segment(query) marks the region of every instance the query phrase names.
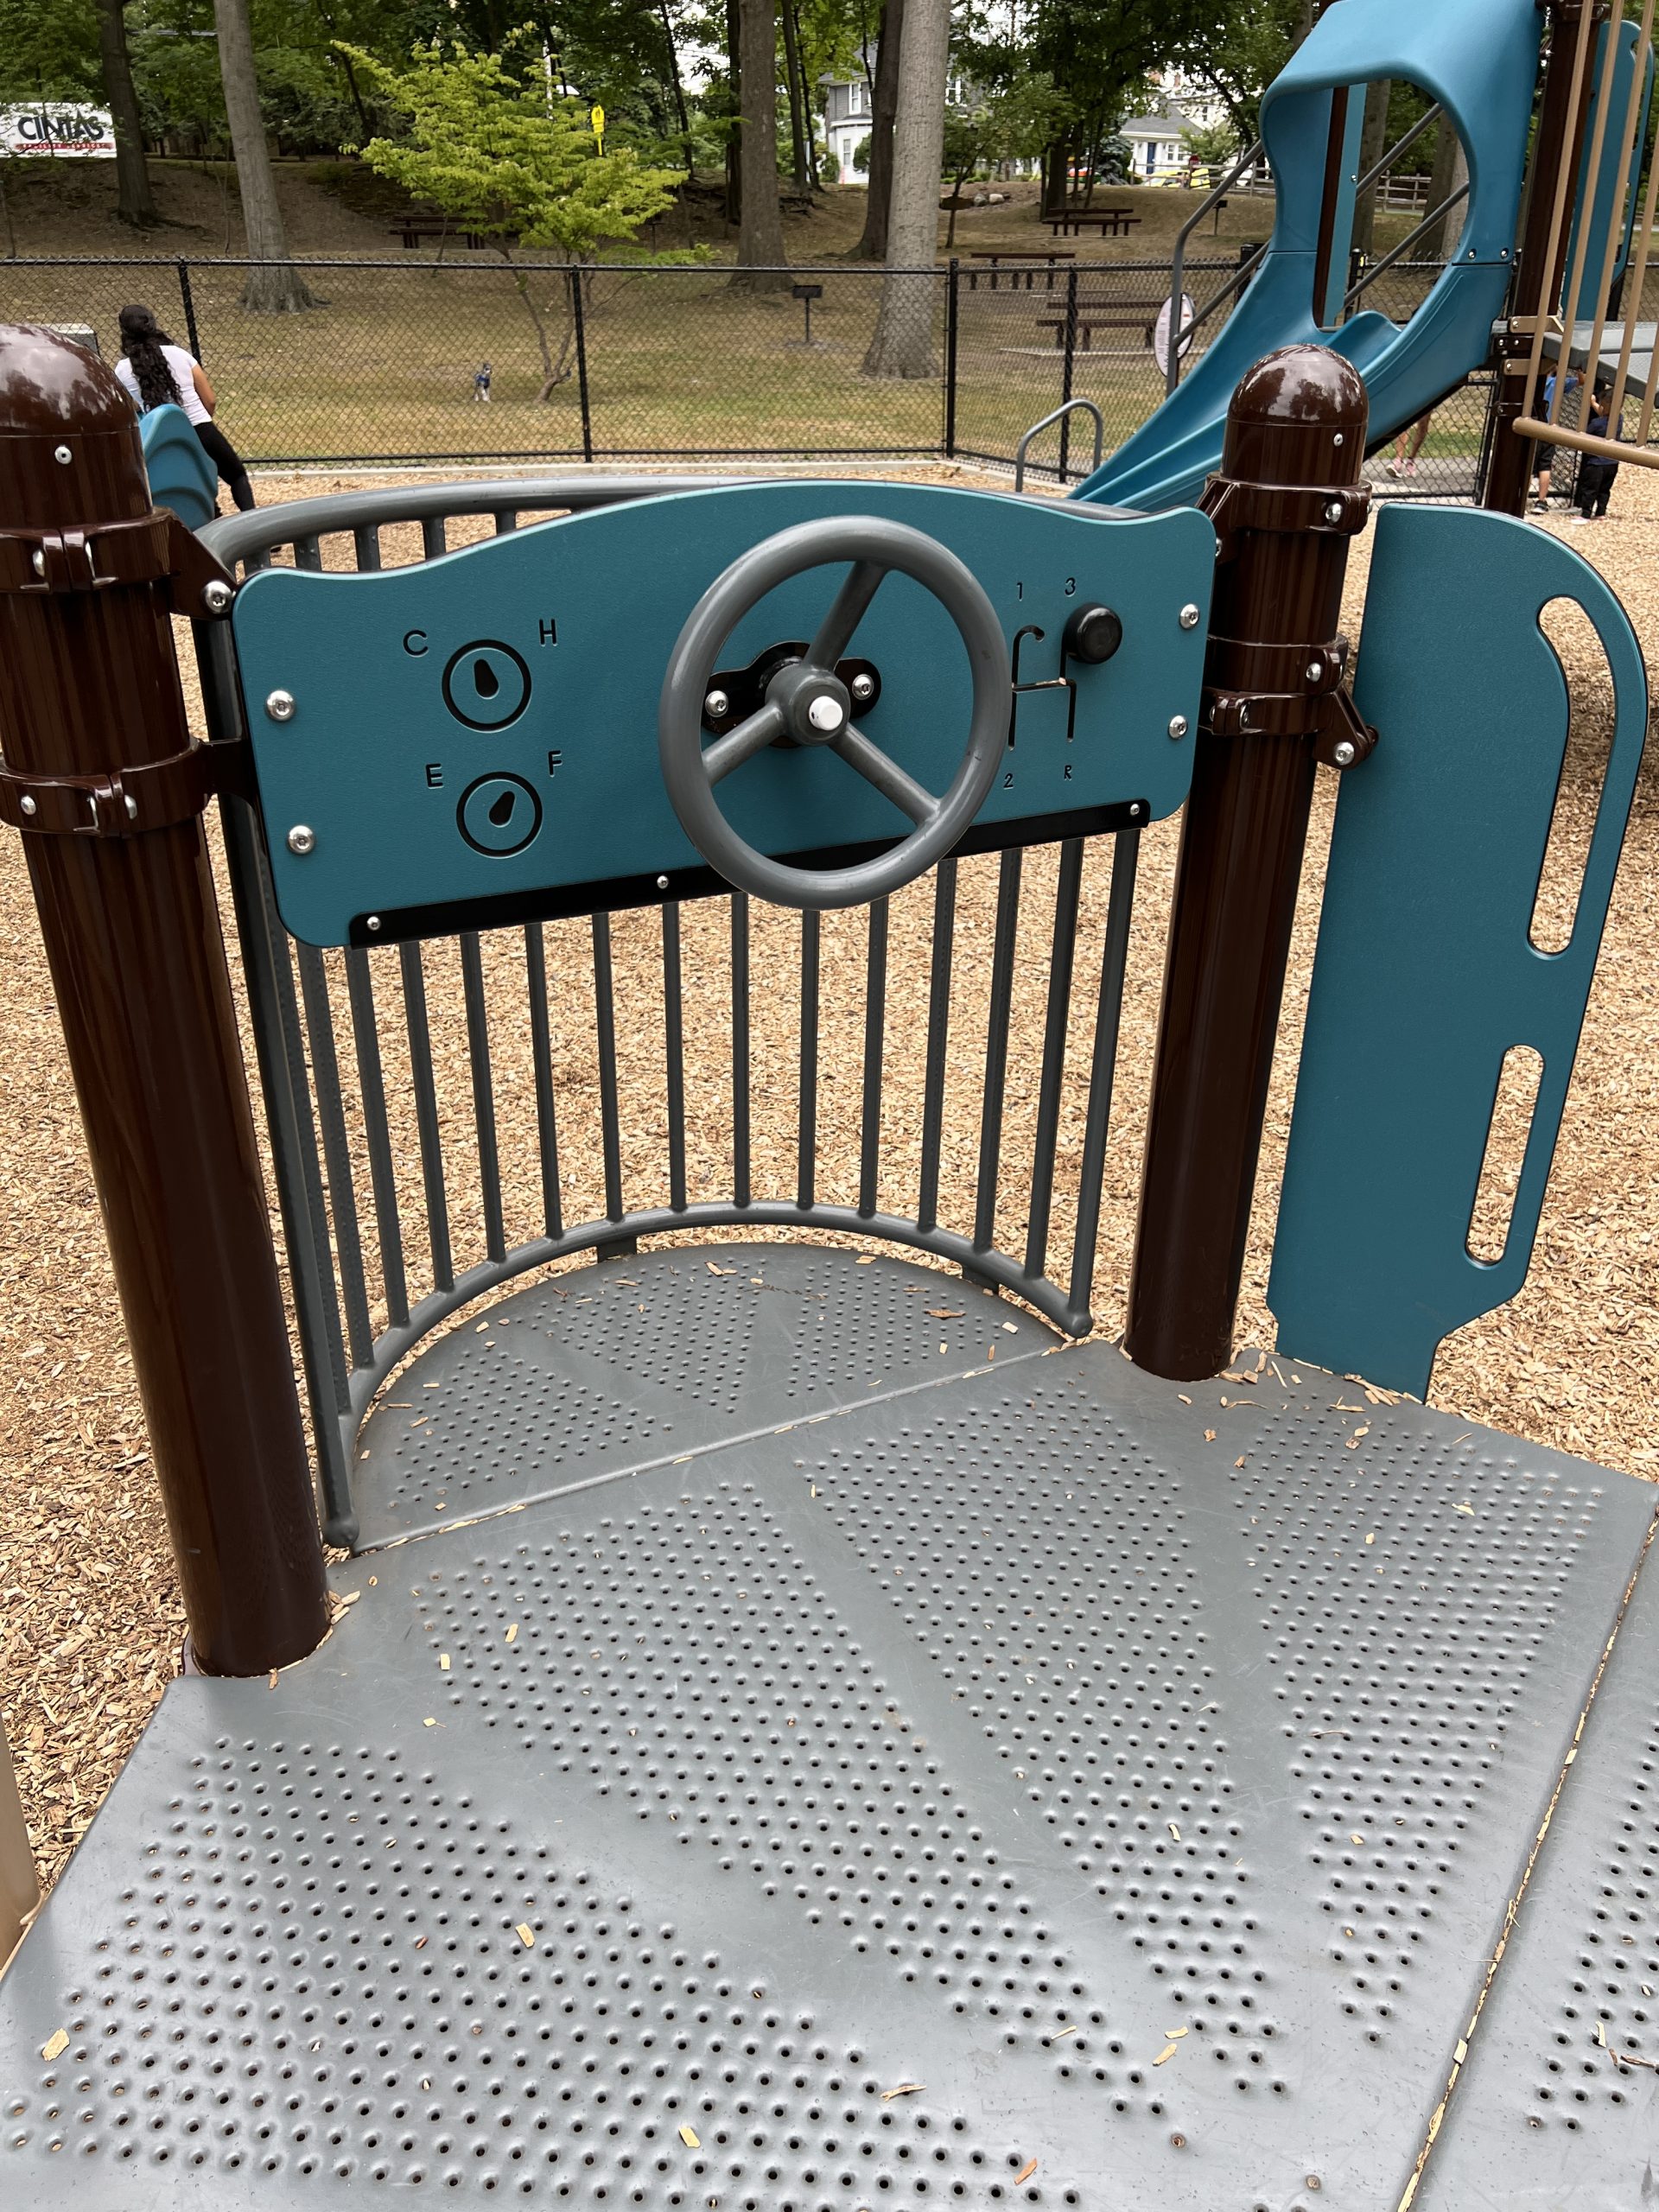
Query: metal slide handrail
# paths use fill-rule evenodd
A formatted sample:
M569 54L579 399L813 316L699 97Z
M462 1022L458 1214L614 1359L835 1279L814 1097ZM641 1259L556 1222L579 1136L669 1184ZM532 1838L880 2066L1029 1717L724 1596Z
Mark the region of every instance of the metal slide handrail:
M1166 389L1171 394L1179 387L1182 347L1198 321L1177 333L1173 327L1183 296L1186 245L1196 226L1259 160L1265 151L1264 143L1259 138L1201 202L1178 233L1171 265L1172 327L1169 365L1166 372Z
M1023 492L1028 448L1039 434L1075 411L1084 411L1091 416L1094 425L1094 458L1091 470L1097 471L1103 464L1104 429L1103 411L1094 401L1083 396L1069 398L1028 429L1021 437L1016 449L1014 470L1014 491L1017 495Z
M1410 254L1411 249L1438 224L1468 198L1471 188L1466 181L1408 234L1408 238L1370 267L1344 296L1344 311L1345 315L1378 278Z

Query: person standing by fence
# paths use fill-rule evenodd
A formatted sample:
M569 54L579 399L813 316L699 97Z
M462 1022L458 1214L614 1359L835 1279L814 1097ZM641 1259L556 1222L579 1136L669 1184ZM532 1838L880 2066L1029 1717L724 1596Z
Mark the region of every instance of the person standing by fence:
M162 405L178 404L190 421L203 448L228 488L238 510L251 510L257 504L245 465L214 421L215 395L203 369L188 351L174 343L146 306L129 304L119 312L122 357L114 365L116 374L143 414Z

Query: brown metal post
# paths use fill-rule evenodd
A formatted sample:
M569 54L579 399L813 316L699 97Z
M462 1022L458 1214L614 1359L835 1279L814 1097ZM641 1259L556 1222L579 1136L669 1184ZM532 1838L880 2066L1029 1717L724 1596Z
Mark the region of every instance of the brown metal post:
M291 1662L316 1646L327 1624L322 1557L251 1109L201 819L209 780L188 729L168 613L229 604L212 563L173 518L152 514L133 410L108 367L48 332L0 327L0 814L23 830L25 850L172 1535L195 1662L211 1674L253 1674Z
M39 1882L3 1724L0 1720L0 1968L16 1947L40 1900Z
M1563 222L1552 259L1549 243L1555 199L1562 175L1576 175L1581 159L1596 72L1586 67L1574 99L1574 49L1586 5L1605 16L1605 0L1549 0L1549 43L1510 313L1512 330L1497 343L1498 383L1491 453L1482 502L1486 510L1521 517L1527 512L1535 448L1533 442L1516 435L1510 426L1522 413L1526 366L1536 318L1558 308L1570 238L1570 226Z
M1361 483L1368 405L1363 380L1348 363L1326 348L1299 345L1267 357L1240 384L1230 407L1222 469L1204 498L1221 539L1203 713L1178 865L1126 1344L1135 1363L1167 1378L1192 1379L1216 1374L1229 1360L1275 1037L1318 759L1344 768L1362 761L1374 744L1342 688L1348 648L1337 634L1349 543L1368 513L1369 489Z

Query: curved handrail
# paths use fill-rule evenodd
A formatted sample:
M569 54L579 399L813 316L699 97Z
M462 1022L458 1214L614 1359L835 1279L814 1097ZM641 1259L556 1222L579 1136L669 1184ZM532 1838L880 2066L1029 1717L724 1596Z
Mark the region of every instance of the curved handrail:
M1178 304L1184 297L1184 276L1187 241L1199 221L1262 156L1265 150L1264 143L1259 138L1198 205L1177 235L1172 262L1171 301ZM1178 333L1172 330L1170 357L1166 375L1166 390L1172 393L1179 383L1181 356L1185 340L1198 326L1196 320ZM1179 308L1172 305L1172 325Z
M1104 433L1103 416L1098 405L1091 399L1079 396L1070 398L1029 428L1020 441L1015 455L1014 490L1016 495L1022 493L1029 446L1039 434L1075 411L1084 411L1092 417L1095 430L1093 468L1098 469L1103 462Z

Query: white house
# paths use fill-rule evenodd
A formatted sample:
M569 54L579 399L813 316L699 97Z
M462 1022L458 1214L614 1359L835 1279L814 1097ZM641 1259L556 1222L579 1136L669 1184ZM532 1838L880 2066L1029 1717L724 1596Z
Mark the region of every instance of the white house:
M874 46L864 51L865 72L843 78L828 74L819 80L824 94L823 137L829 152L837 164L841 182L867 182L867 168L855 158L871 135L873 122L873 86L877 54ZM975 89L964 79L954 77L947 84L947 103L955 109L971 105Z
M1123 123L1118 134L1131 145L1131 174L1139 180L1177 174L1186 168L1190 156L1185 133L1201 125L1198 118L1166 98L1154 112L1141 115Z

